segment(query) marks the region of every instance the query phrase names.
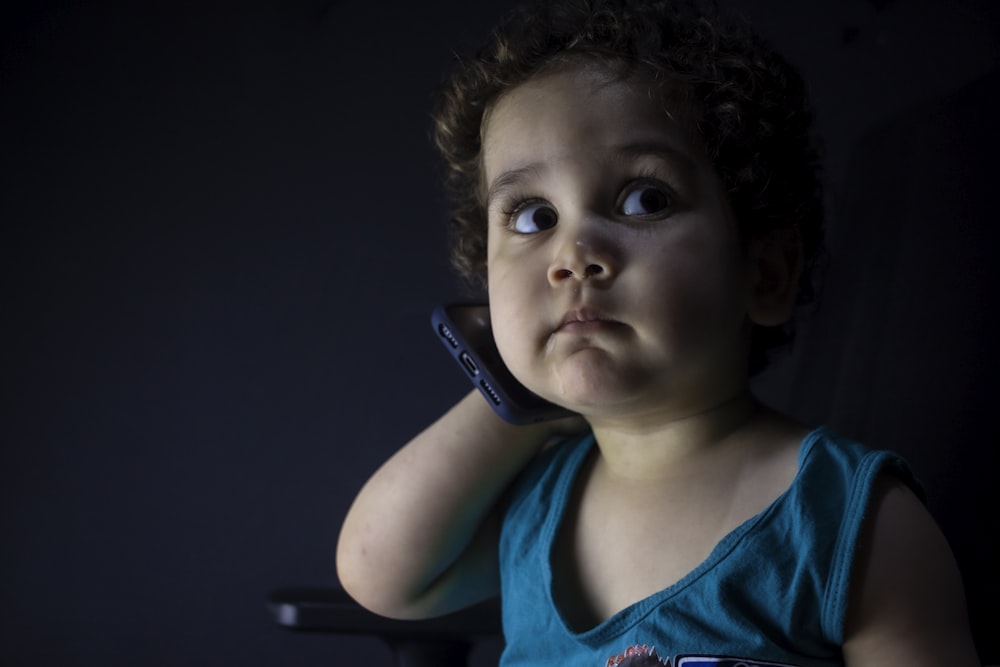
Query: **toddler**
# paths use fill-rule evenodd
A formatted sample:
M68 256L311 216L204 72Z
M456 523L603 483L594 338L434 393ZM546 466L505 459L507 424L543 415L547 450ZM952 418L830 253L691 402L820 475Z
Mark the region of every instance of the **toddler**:
M498 350L512 373L532 391L580 416L526 427L501 421L478 393L471 393L394 455L364 486L344 521L337 552L338 573L346 591L375 612L399 618L432 617L500 594L506 643L501 665L669 665L688 667L732 665L975 665L959 577L947 544L922 504L908 465L890 452L871 451L824 428L808 428L757 403L748 380L790 336L793 309L811 294L809 271L820 248L822 212L818 171L803 83L794 71L752 34L688 3L635 0L558 0L521 9L500 25L478 56L462 62L440 99L436 134L454 199L454 261L463 274L486 288Z

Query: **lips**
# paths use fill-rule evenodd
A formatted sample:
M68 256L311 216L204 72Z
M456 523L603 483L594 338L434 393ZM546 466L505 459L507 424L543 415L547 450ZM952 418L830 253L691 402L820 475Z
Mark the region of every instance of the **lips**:
M612 326L617 326L622 324L607 315L596 310L588 308L569 310L553 333L566 332L582 332L595 331Z

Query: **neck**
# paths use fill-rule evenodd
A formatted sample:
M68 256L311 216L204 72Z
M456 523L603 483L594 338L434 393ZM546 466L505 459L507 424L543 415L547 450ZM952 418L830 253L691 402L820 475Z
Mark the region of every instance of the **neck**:
M711 461L723 450L741 438L737 437L763 410L747 390L737 394L697 412L652 418L636 423L617 423L612 420L592 420L591 424L608 472L617 478L634 481L660 481L684 475Z

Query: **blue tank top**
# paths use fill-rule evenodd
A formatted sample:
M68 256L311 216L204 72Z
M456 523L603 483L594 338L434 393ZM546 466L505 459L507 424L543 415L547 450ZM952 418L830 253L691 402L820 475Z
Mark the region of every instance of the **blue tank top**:
M592 434L545 451L514 486L501 533L500 548L502 614L506 644L500 667L531 666L588 667L666 665L677 667L753 667L759 665L793 665L797 667L824 667L843 664L841 650L850 573L860 529L876 476L883 470L893 471L920 493L906 462L891 452L870 450L820 427L805 438L798 455L799 470L791 486L765 510L743 523L722 539L704 562L676 583L632 605L587 631L575 632L565 622L553 600L551 557L557 533L581 465L595 444Z

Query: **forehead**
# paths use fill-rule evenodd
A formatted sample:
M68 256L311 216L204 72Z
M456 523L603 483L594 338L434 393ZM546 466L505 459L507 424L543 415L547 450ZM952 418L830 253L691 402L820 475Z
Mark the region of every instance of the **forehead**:
M537 164L550 164L563 159L649 145L690 159L696 151L695 135L689 131L690 115L679 88L636 74L624 76L609 67L584 62L568 65L536 76L506 92L493 106L484 120L482 164L484 180L487 185L501 173Z

